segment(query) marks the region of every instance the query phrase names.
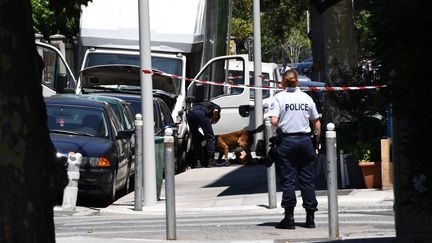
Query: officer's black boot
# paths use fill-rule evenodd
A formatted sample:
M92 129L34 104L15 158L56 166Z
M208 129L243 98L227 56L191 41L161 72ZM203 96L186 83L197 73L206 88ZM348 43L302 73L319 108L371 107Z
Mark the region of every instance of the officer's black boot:
M196 160L196 162L193 168L201 168L202 166L200 160Z
M306 210L306 220L305 227L308 228L315 228L314 215L314 211L308 210Z
M205 163L205 167L210 168L214 166L214 164L213 159L208 159L206 165Z
M285 216L276 227L276 228L285 229L295 229L294 214L294 207L288 207L283 209L285 209Z

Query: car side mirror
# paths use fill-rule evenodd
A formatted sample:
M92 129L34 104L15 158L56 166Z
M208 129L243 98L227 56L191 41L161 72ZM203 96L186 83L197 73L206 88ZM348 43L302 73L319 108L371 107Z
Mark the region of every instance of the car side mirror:
M64 73L60 73L56 78L54 82L54 89L55 89L57 93L74 93L74 90L69 88L68 87L69 78L68 74Z
M240 116L244 117L248 117L250 114L250 112L254 110L254 106L246 105L242 105L240 106L239 107L239 112Z
M57 76L54 83L54 88L57 92L62 93L64 93L64 91L67 85L68 79L68 75L64 73L62 73L58 75Z
M128 139L132 137L132 134L135 132L132 130L121 130L123 131L119 131L116 137L116 139Z

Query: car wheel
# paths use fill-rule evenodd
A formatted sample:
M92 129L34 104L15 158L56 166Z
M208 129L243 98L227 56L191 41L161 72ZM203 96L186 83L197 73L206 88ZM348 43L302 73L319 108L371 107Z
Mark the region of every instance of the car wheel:
M127 195L130 191L130 182L131 178L130 173L130 167L132 166L128 165L126 179L125 184L123 188L123 193L121 194Z
M189 150L189 144L188 146L189 141L190 140L186 137L178 147L177 149L178 153L178 164L176 170L177 173L181 173L187 170L188 165L187 154Z
M113 203L116 199L116 185L117 171L116 169L113 173L112 179L109 192L106 196L105 201L109 204Z

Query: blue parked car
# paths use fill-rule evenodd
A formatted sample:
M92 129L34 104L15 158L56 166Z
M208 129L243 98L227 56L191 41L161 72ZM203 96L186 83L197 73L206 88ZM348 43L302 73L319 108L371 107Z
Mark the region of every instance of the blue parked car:
M80 72L80 87L83 94L115 97L124 100L130 104L135 113L142 113L141 108L140 66L120 65L102 65L86 68ZM188 135L181 138L179 136L185 128L182 123L174 120L172 114L172 110L176 103L176 97L175 93L177 89L175 79L157 74L152 75L153 93L153 104L154 136L163 136L165 128L169 127L174 130L175 144L176 171L179 173L184 171L187 167L186 155L188 142ZM183 113L179 113L177 117L183 117ZM148 114L143 114L143 118L148 118Z
M47 121L51 139L58 153L58 156L67 156L69 152L81 153L83 157L80 168L80 178L78 184L79 195L88 196L99 197L111 202L115 200L117 192L122 189L127 190L128 182L130 178L130 173L133 160L133 156L130 141L133 131L123 129L120 121L111 104L106 102L89 99L85 99L68 95L57 95L45 98L48 119Z

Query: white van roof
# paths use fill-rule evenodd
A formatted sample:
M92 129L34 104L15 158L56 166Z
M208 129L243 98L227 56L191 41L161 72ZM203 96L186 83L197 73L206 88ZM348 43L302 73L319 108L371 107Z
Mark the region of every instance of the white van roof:
M149 4L151 37L151 51L176 52L189 53L194 51L202 45L204 37L204 26L205 0L149 0ZM80 21L81 41L84 46L90 46L112 48L139 49L138 0L94 0L89 2L87 7L82 6L82 13Z

